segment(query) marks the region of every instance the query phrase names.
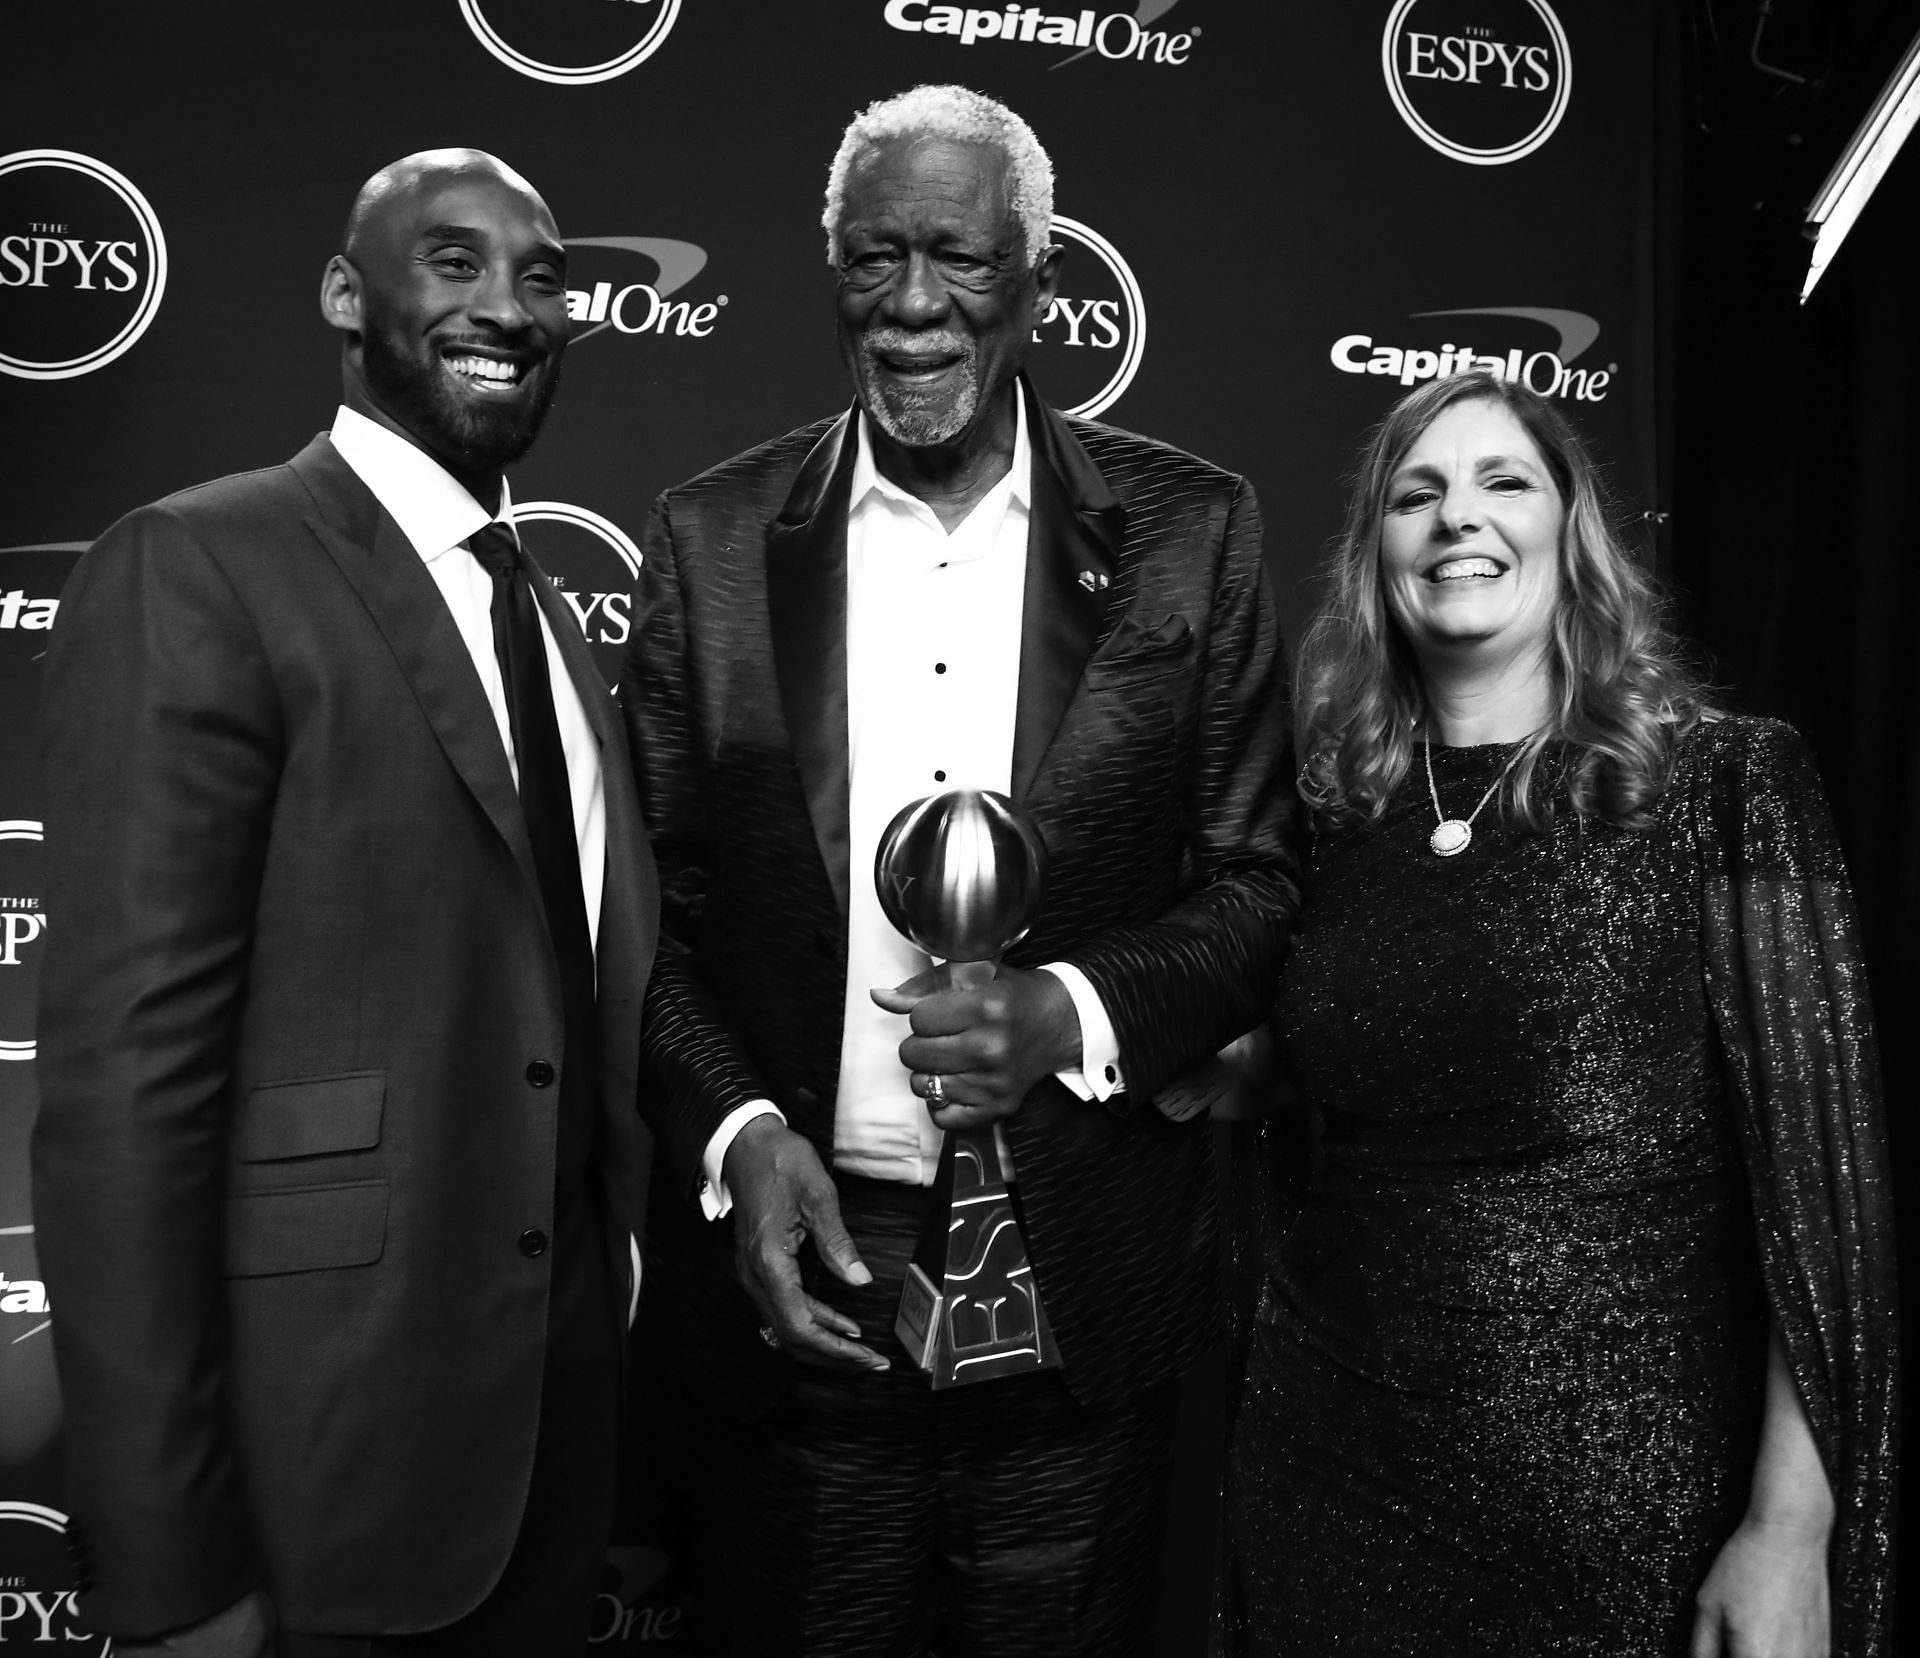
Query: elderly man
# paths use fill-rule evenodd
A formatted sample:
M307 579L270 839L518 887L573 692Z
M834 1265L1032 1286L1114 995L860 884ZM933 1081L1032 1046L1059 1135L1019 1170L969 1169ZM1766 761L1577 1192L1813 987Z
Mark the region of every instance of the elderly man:
M555 387L567 337L564 248L540 196L492 156L452 149L407 157L367 182L320 287L323 318L342 333L345 398L331 428L285 465L211 483L134 512L84 556L65 596L47 667L49 911L34 1199L68 1419L69 1497L85 1614L122 1654L559 1658L583 1647L610 1523L620 1380L645 1151L633 1073L658 899L617 714L568 610L517 548L503 470L530 446Z
M660 498L649 527L624 697L672 937L650 994L644 1066L670 1162L654 1206L663 1311L697 1393L722 1419L703 1449L704 1536L737 1653L922 1653L937 1626L940 1653L1129 1653L1150 1640L1177 1381L1217 1330L1212 1173L1207 1125L1156 1112L1155 1095L1266 1013L1296 900L1284 668L1251 493L1243 481L1167 446L1050 411L1020 373L1027 342L1055 296L1062 250L1050 244L1051 164L1024 120L959 87L925 87L873 106L850 125L833 165L824 219L855 408L753 449ZM927 1209L944 1126L998 1123L1062 1368L932 1392L892 1333L904 1270ZM1051 850L1051 890L1031 934L984 987L947 989L881 915L872 875L877 836L903 803L959 785L1009 792Z

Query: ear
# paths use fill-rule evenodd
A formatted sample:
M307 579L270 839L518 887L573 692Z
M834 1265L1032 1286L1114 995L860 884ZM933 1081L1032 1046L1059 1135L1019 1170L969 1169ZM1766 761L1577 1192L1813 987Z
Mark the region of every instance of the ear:
M344 254L336 254L328 262L323 274L320 292L320 306L324 320L331 326L344 331L358 333L363 327L362 280L357 270Z
M1060 269L1067 250L1060 244L1049 244L1042 252L1035 266L1035 290L1032 317L1033 328L1038 329L1045 321L1058 293Z

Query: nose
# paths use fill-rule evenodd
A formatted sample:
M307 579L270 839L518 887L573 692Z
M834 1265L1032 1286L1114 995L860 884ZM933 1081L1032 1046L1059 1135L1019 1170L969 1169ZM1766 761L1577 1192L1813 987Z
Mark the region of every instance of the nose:
M951 300L931 258L925 252L914 252L909 257L899 280L889 296L888 309L895 320L909 328L925 327L940 320L950 308Z
M490 323L503 332L518 332L531 324L531 314L522 300L515 274L511 269L491 265L480 279L468 306L469 315L477 321Z
M1471 491L1451 488L1443 493L1436 512L1436 528L1446 539L1458 539L1471 533L1481 527L1481 514Z

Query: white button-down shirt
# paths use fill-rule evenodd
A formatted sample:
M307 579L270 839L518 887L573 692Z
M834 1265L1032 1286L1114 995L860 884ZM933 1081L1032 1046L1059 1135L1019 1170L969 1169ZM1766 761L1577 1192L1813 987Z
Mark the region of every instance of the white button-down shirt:
M347 407L339 407L329 435L337 451L388 512L423 561L447 603L492 710L517 788L518 775L503 679L493 645L491 610L494 580L463 544L492 520L475 498L427 453L393 431ZM557 724L567 767L587 921L596 946L605 874L605 800L598 745L543 611L540 615ZM512 525L510 494L503 480L498 520Z
M900 808L913 800L959 787L1010 792L1027 561L1032 457L1023 399L1018 398L1015 446L1008 472L950 533L926 504L882 476L874 464L864 415L855 421L846 567L850 873L848 956L833 1158L841 1171L911 1184L932 1183L942 1139L898 1054L909 1020L875 1006L868 991L902 982L933 964L885 920L870 873L881 833ZM1088 980L1068 963L1051 963L1077 1008L1083 1047L1082 1065L1060 1079L1083 1098L1105 1100L1122 1082L1111 1022ZM725 1151L743 1123L774 1108L756 1100L730 1114L707 1148L703 1205L710 1215L724 1214L731 1201L720 1178Z

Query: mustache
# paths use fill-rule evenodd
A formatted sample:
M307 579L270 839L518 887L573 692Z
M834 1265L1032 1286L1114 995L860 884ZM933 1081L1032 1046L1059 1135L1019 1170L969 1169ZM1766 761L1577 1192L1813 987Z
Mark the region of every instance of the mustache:
M894 351L907 352L931 350L965 356L971 354L972 343L968 336L952 330L916 331L893 327L883 327L868 331L862 337L862 350L869 354Z

